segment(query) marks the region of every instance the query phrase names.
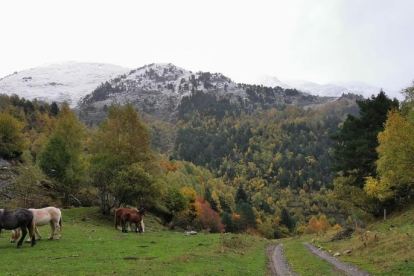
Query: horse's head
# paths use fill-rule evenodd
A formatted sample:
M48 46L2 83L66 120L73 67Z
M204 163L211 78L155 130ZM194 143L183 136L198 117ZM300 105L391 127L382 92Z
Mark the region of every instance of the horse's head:
M15 243L16 241L20 236L20 228L16 228L18 229L12 230L12 235L10 241L11 243Z
M137 212L143 216L146 214L146 209L144 208L142 208Z

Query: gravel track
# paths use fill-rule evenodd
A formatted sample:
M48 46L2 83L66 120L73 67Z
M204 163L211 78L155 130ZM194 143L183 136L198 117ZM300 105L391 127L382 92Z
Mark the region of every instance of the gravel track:
M283 244L278 244L276 245L270 245L266 247L266 251L270 262L270 267L273 275L276 276L296 276L298 275L292 272L284 254L284 249Z
M343 271L346 275L355 276L371 276L373 275L366 272L361 270L350 264L337 259L332 256L328 253L319 249L312 245L308 243L304 242L303 244L311 253L333 265L333 266L339 270Z

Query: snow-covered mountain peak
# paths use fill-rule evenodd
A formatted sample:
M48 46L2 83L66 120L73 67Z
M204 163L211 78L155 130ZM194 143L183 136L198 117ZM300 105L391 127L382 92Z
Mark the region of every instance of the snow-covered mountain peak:
M291 86L285 83L281 82L278 78L274 76L262 75L255 79L256 80L252 83L255 84L262 85L268 87L274 87L291 88Z
M130 69L114 65L101 63L89 63L69 61L60 63L48 64L18 72L0 79L0 93L4 93L8 95L16 94L27 99L37 99L50 102L54 101L59 102L67 101L74 108L81 98L90 93L100 84L119 75L127 73Z

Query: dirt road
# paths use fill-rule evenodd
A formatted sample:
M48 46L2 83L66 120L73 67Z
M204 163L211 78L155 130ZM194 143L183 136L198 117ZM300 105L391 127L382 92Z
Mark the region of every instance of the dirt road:
M270 263L272 274L276 276L297 276L297 274L293 273L290 268L285 257L283 244L278 244L276 245L270 245L266 247L266 250Z
M328 253L321 250L310 244L306 242L302 244L313 254L326 261L330 263L338 269L342 271L346 274L352 276L372 276L372 275L355 267L350 264L341 261L333 257Z

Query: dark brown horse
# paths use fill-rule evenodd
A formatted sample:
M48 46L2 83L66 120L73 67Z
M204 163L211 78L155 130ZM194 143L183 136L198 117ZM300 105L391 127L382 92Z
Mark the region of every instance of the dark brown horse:
M143 216L144 216L146 211L145 208L144 208L137 212L137 214L133 213L130 213L126 212L122 215L121 219L122 227L122 231L123 233L127 233L128 232L126 228L126 222L129 222L129 229L133 223L134 225L135 223L135 231L136 233L140 233L144 232Z
M20 228L22 232L22 236L17 245L17 248L21 246L27 234L27 229L29 230L29 234L31 238L31 246L33 247L36 243L34 232L35 232L35 224L33 212L26 209L21 209L10 211L4 209L0 209L0 235L2 230L2 229L11 230L15 229Z
M121 227L121 221L122 217L125 213L138 214L139 212L139 210L138 209L120 208L116 208L114 212L114 219L115 229L118 229L118 227Z

